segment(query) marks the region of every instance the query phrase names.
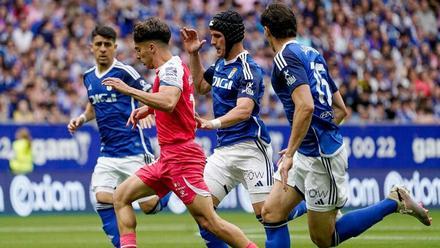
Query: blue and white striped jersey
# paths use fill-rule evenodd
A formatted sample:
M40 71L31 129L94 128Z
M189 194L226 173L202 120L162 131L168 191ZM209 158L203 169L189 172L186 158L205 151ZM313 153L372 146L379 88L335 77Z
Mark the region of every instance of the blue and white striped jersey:
M328 72L327 64L322 56L318 51L311 47L302 45L293 40L286 43L279 52L275 55L272 76L272 85L274 90L283 104L288 121L292 124L295 107L292 98L292 93L297 86L304 84L309 85L314 102L314 111L310 127L303 141L298 150L298 152L307 156L331 156L337 153L342 146L343 140L338 127L333 121L332 96L338 89Z
M100 74L95 66L88 70L84 74L84 84L87 90L90 103L93 105L100 135L101 145L101 156L108 157L122 157L141 154L153 154L149 139L144 134L141 128L133 130L130 128L126 127L126 123L133 109L138 108L138 102L132 97L122 94L108 86L102 85L102 81L106 78L111 77L119 78L130 86L146 91L151 90L151 85L144 80L135 69L128 65L123 64L115 59L110 68L106 71Z
M247 120L236 124L230 127L217 130L217 147L228 145L251 139L260 139L267 143L270 143L270 138L267 129L265 125L259 116L260 106L260 102L264 92L263 73L260 67L246 51L244 51L231 61L226 61L222 58L217 60L216 63L207 70L204 75L205 80L212 86L213 107L215 118L223 116L236 106L238 98L245 97L252 99L255 104L251 117Z

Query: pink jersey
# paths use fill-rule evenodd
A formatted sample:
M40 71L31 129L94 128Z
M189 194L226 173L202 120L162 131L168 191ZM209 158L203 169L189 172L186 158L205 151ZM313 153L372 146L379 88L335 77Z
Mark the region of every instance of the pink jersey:
M174 111L170 113L155 110L157 131L159 145L165 145L182 143L195 138L196 122L195 120L194 109L193 84L190 72L188 68L181 60L178 56L174 56L160 67L156 69L156 76L153 88L153 92L158 92L160 86L173 86L178 87L181 91L181 96L175 107Z

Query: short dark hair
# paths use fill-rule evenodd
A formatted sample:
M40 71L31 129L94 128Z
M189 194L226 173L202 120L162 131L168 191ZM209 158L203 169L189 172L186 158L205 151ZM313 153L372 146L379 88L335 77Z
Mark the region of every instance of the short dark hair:
M114 42L116 39L116 32L112 27L101 25L99 25L95 27L95 28L92 32L91 37L92 39L92 41L95 36L99 35L103 37L108 39L112 39Z
M277 4L270 4L264 11L261 16L261 24L269 29L271 34L276 38L282 38L295 37L297 32L297 27L296 18L292 10L288 6L284 4L280 4L276 3Z
M170 40L171 36L171 32L169 26L158 18L156 17L150 17L144 21L136 24L134 28L133 38L136 43L139 43L145 41L156 40L168 44Z

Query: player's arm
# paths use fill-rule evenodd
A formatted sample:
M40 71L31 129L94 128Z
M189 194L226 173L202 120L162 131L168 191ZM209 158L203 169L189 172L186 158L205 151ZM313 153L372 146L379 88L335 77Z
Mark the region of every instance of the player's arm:
M85 123L91 120L95 119L95 112L93 107L91 103L89 101L84 112L79 116L75 118L71 119L67 127L68 127L68 131L72 134L80 127Z
M299 147L308 131L312 119L314 108L314 104L309 85L307 84L302 84L297 87L293 92L291 96L293 101L295 105L295 109L293 117L291 132L289 139L288 146L284 154L284 155L288 157L292 157Z
M184 27L180 30L183 43L185 50L189 53L190 57L190 69L192 76L195 88L198 93L203 95L208 93L211 89L211 85L205 79L205 69L201 62L199 51L203 45L207 41L205 40L200 41L198 37L197 31L193 29L189 29Z
M332 106L334 113L334 119L333 121L338 125L341 123L348 114L348 112L345 105L342 97L339 91L337 91L333 93L332 98Z
M151 108L161 111L168 112L172 112L174 109L180 97L181 93L181 89L175 86L171 86L161 85L158 92L154 93L149 93L129 86L119 78L110 77L105 79L102 83L107 86L110 86L117 90L123 94L129 95Z
M172 113L179 99L182 91L178 88L173 86L160 86L159 91L155 93L151 93L145 92L132 88L129 90L129 94L139 101L153 109L166 112Z
M213 120L206 120L199 118L200 122L201 122L200 127L204 129L215 129L226 128L234 125L241 122L249 119L252 113L255 103L253 99L245 97L241 97L237 99L236 106L227 113L220 117Z
M307 133L311 123L314 109L314 103L309 84L309 80L302 61L294 54L283 56L281 53L281 58L278 58L286 61L284 65L277 65L279 73L279 83L284 83L287 85L290 95L295 107L292 119L292 126L287 148L280 153L284 155L279 161L279 168L284 189L287 190L287 185L288 171L293 167L293 156L298 149Z

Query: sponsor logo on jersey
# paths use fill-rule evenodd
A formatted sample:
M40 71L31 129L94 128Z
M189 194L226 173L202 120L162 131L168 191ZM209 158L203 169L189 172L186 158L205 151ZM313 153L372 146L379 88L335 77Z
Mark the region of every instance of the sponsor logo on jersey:
M329 118L329 117L333 119L333 112L331 111L326 111L322 113L321 112L320 117L321 119L325 119Z
M290 75L288 70L285 70L284 72L284 76L288 86L289 86L293 85L296 81L296 80L295 76L291 75Z
M215 87L231 90L233 81L228 79L222 78L215 76L213 76L213 82L212 86Z
M94 105L94 104L101 103L105 102L108 103L116 102L117 100L116 94L114 92L113 94L101 93L102 94L98 94L90 95L89 98L90 102Z

